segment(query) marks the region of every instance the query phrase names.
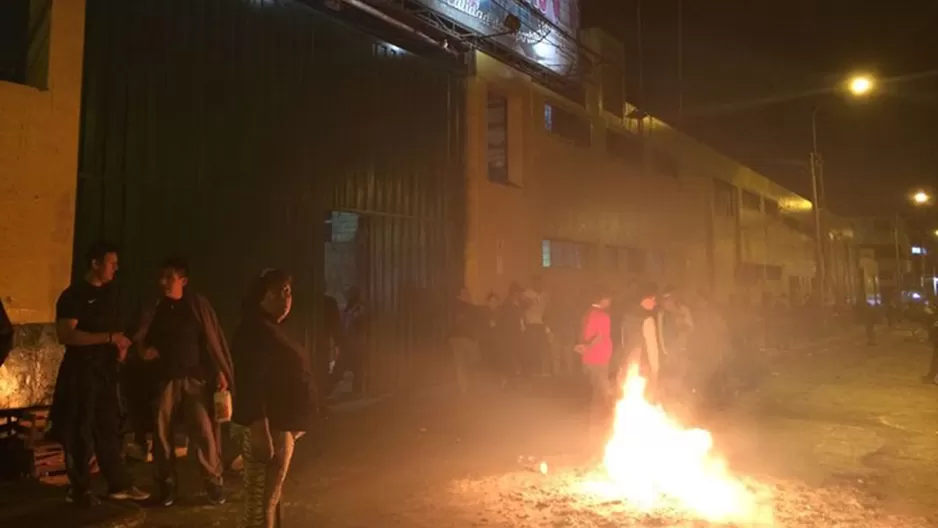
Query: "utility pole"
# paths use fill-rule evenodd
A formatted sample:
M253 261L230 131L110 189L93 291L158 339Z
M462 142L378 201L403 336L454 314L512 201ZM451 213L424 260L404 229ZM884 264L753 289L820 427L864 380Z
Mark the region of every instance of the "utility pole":
M819 187L819 168L820 158L818 149L817 118L818 110L816 106L812 111L812 151L810 157L810 165L814 206L815 248L816 269L814 293L820 306L824 305L826 290L826 268L823 247L824 242L823 238L822 219Z

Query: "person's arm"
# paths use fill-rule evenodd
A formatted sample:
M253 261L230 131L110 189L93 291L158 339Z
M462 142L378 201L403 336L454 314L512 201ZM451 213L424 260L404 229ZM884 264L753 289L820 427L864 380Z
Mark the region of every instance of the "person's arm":
M210 356L214 363L216 379L216 390L222 391L229 390L233 384L233 368L231 354L226 340L216 313L208 300L201 296L197 296L197 309L200 310L206 342L210 350Z
M653 374L657 375L659 371L659 358L658 335L656 324L653 318L649 317L644 320L642 330L650 367Z

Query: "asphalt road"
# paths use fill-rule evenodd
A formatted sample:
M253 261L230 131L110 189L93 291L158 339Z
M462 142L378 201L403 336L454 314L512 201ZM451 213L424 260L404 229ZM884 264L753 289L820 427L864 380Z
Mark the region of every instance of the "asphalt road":
M486 386L466 402L445 391L386 401L364 410L336 414L322 430L302 440L285 494L284 527L340 527L607 526L611 519L566 503L561 515L554 506L558 495L538 488L555 485L528 470L526 457L548 461L552 472L569 474L585 464L585 407L574 386L558 389L538 386L507 393ZM729 409L694 418L695 423L712 431L717 445L735 473L767 482L780 482L843 504L830 504L840 522L804 519L798 526L938 526L938 519L926 520L922 517L938 510L938 405L938 387L920 383L929 350L898 333L883 337L879 346L867 347L861 338L852 338L791 353L766 368L764 379L754 388L733 398ZM231 502L219 508L205 507L192 466L184 468L183 501L172 509L148 509L130 524L149 526L233 526L240 506L237 478L229 479ZM150 468L139 467L143 479Z

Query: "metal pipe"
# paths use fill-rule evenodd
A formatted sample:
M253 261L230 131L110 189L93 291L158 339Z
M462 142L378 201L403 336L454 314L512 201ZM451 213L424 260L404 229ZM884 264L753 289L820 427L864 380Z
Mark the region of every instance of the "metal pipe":
M341 0L341 1L361 10L366 13L398 28L426 42L452 53L452 51L443 46L443 44L430 37L424 33L386 14L380 10L375 8L361 0Z

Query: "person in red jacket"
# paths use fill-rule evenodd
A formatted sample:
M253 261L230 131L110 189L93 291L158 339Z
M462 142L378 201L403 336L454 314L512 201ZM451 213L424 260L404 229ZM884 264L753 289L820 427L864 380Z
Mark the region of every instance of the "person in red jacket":
M576 351L580 354L584 369L588 375L591 387L589 426L589 433L591 446L602 440L606 432L613 405L613 395L610 365L613 353L613 344L611 336L611 320L608 311L611 305L611 295L603 291L594 296L595 300L583 318L580 343L576 347Z

